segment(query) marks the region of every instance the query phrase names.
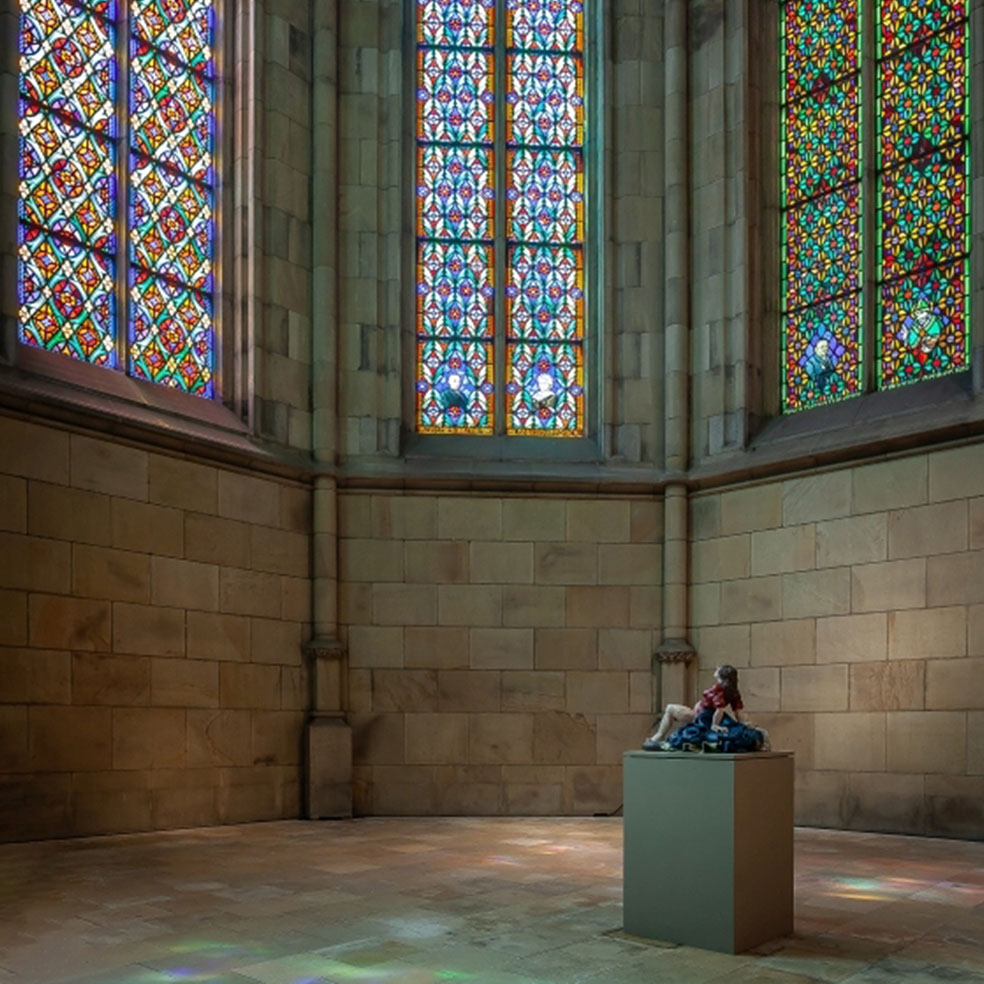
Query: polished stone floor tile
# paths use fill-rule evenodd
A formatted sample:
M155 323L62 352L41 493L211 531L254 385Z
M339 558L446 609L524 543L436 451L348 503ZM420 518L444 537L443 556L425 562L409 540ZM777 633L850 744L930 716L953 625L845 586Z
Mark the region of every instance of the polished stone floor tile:
M0 846L0 984L441 984L896 984L984 984L984 844L804 829L796 832L796 933L736 957L632 937L621 930L621 821L616 819L373 819L320 823L286 822L65 841Z

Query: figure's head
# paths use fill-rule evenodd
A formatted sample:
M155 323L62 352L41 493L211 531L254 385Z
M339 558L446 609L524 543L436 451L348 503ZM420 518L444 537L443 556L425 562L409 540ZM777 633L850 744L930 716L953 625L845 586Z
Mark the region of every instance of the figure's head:
M451 390L456 391L461 388L463 380L461 374L452 371L447 377L447 385Z
M544 372L538 374L536 378L536 386L539 393L552 392L553 386L553 379L550 373Z
M731 686L733 687L737 685L738 673L734 666L727 664L723 664L715 669L715 678L718 683L726 687Z
M815 345L815 353L822 358L827 356L829 349L829 341L825 338L820 338Z

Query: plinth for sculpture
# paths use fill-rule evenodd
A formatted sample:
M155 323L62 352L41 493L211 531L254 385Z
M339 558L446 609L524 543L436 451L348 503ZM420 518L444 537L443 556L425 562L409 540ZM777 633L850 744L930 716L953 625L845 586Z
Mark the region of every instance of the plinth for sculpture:
M637 751L624 755L624 835L623 918L625 931L633 935L735 954L793 931L793 755L789 752L761 752L737 754Z

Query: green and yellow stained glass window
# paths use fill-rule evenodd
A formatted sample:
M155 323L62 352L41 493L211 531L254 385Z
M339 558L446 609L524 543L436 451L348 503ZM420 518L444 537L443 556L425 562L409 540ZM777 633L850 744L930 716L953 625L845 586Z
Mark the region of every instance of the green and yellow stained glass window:
M782 5L781 75L782 301L783 410L789 412L833 402L862 392L869 374L877 388L890 388L968 367L968 266L970 245L967 0L786 0ZM862 55L867 39L875 52L869 92L865 90ZM865 145L874 149L871 167L864 157ZM873 127L873 139L865 144L864 127ZM865 312L875 321L866 331Z
M416 317L416 426L419 433L575 437L584 435L584 4L573 0L417 0Z
M20 18L20 161L18 282L19 302L18 331L20 342L206 397L214 396L214 284L215 196L214 3L205 0L22 0Z

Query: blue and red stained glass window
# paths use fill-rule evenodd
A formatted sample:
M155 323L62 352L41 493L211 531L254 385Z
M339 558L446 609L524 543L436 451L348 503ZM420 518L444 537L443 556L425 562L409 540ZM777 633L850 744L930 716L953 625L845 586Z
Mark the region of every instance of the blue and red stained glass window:
M966 0L886 0L870 5L857 0L785 0L782 6L782 296L783 410L788 412L832 402L862 392L866 360L877 360L874 385L884 389L968 367L968 258L970 243L968 192L968 29ZM863 179L862 120L873 122L876 169L870 190ZM873 32L876 54L871 95L863 92L860 54L866 30ZM868 307L876 313L872 356L863 351L866 272L878 295ZM864 215L871 208L874 242L862 243Z
M214 138L214 3L203 0L83 0L22 0L20 85L19 336L22 342L206 397L214 395L213 259L215 235ZM126 146L117 123L126 118Z
M419 433L579 436L584 433L584 83L583 3L573 0L418 0L417 56L416 287L416 422ZM501 391L496 388L497 364L506 382ZM496 51L504 62L496 76ZM503 79L503 92L496 92L496 77Z

